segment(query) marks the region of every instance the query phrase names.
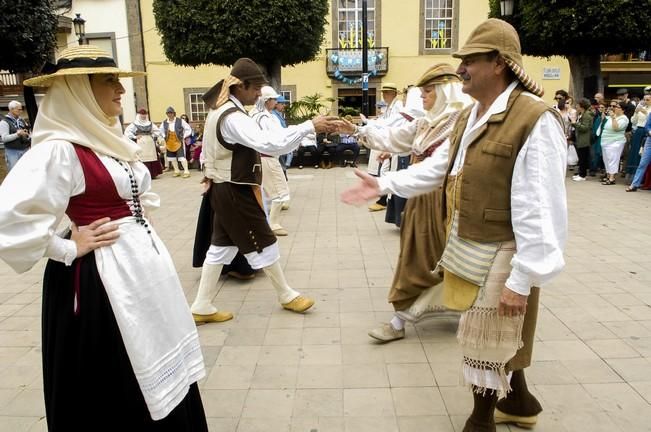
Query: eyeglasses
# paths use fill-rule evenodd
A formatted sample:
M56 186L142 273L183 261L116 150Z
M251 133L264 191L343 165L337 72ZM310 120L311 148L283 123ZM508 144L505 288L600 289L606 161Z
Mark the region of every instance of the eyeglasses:
M620 106L618 105L610 105L611 108L620 108Z
M564 98L560 97L556 97L553 99L557 100L561 100Z

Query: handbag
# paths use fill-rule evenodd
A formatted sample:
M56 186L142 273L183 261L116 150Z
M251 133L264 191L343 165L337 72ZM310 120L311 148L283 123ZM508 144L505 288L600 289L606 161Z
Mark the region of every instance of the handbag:
M578 155L575 147L573 143L568 146L567 157L567 165L569 166L573 166L578 164Z

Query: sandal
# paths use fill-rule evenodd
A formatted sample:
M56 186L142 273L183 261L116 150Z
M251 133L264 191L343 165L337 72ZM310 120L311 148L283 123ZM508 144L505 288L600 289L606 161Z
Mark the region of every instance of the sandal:
M636 192L638 189L639 188L634 186L630 186L625 189L626 192Z
M602 185L614 185L616 184L615 180L606 180L602 182Z

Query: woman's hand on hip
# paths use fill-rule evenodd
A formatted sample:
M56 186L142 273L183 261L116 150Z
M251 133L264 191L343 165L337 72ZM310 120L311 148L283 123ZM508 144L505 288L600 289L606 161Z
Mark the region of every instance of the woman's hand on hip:
M79 227L73 223L71 229L71 239L75 242L77 250L77 259L98 248L111 245L115 243L119 237L118 225L110 224L111 219L108 216L94 221L90 225Z

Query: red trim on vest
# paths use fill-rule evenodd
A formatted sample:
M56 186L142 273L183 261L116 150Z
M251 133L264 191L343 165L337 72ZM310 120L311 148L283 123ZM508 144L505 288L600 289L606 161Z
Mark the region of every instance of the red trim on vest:
M65 213L78 226L88 225L99 218L108 217L114 220L133 215L127 203L118 193L113 179L104 165L96 154L90 149L82 146L74 145L74 148L80 162L85 177L85 190L83 194L71 198Z

